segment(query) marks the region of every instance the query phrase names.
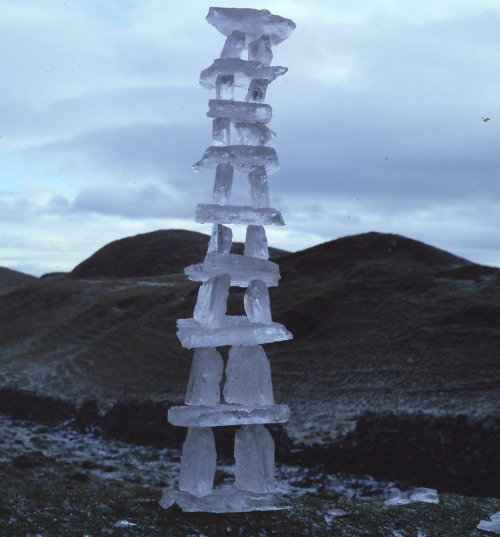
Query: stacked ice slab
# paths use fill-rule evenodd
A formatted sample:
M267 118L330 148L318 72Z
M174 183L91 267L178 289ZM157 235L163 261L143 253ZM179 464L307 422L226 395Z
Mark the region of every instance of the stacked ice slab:
M210 100L207 116L213 119L213 144L192 168L215 170L212 204L197 205L197 222L213 224L212 233L205 260L184 270L191 280L202 282L192 319L178 319L178 336L183 346L195 350L184 406L170 408L169 423L189 428L183 448L178 491L166 491L161 503L165 508L177 501L183 510L222 512L279 509L287 505L274 491L274 442L264 424L286 422L289 415L288 406L274 403L269 359L260 345L292 338L284 326L272 321L268 288L277 285L280 277L278 266L269 260L268 245L264 225L285 225L279 211L270 207L267 176L278 171L278 161L275 150L265 145L276 135L267 126L272 117L272 107L264 103L268 84L287 71L285 67L271 66L272 47L287 38L296 26L292 21L272 14L266 10L227 8L210 8L207 21L227 37L220 58L201 73L200 84L210 90L215 90L215 99ZM240 425L235 436L235 488L213 490L217 454L212 427ZM244 206L230 205L234 172L248 176L249 204ZM245 288L243 316L226 316L227 299L231 285ZM247 225L244 255L231 254L232 230L227 224ZM230 347L224 372L224 360L216 347ZM245 100L235 100L238 91ZM221 400L221 384L224 375L224 383ZM235 136L238 144L231 143Z

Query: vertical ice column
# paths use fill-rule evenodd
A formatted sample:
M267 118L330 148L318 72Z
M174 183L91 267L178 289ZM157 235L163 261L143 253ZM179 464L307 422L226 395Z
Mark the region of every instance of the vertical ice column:
M265 406L274 404L273 390L272 387L270 363L262 347L258 346L232 346L229 352L229 356L226 368L226 380L223 393L225 401L232 404Z
M235 473L236 485L238 489L258 493L274 492L274 442L269 432L264 426L260 425L248 425L244 426L237 431L235 438Z
M232 184L234 169L230 164L224 163L217 164L214 186L213 197L214 204L223 205L228 205L231 197Z
M247 228L246 233L244 255L247 256L267 260L269 257L268 244L264 226L249 225Z
M183 447L182 453L181 466L179 481L179 489L189 493L197 497L202 497L211 493L215 474L216 464L216 450L213 432L211 428L189 428Z
M226 226L214 224L212 229L212 233L208 248L207 255L220 254L226 254L230 252L232 244L232 230Z
M267 286L262 280L252 280L250 283L244 296L244 308L247 315L251 322L268 324L272 323L271 319L270 302Z
M217 405L220 401L220 384L222 377L224 367L224 363L222 358L215 348L206 347L195 349L191 371L186 392L185 403L188 405Z
M260 166L254 169L253 171L248 174L249 187L250 191L250 196L252 203L253 209L269 207L270 203L269 197L267 175L265 168L266 167Z
M193 315L194 319L201 324L211 328L216 328L222 324L225 314L227 305L227 301L230 283L230 277L226 274L214 277L205 282L200 288L197 301Z
M227 37L220 56L200 76L200 85L215 92L215 99L210 99L208 117L212 118L212 143L193 170L214 170L213 203L197 205L197 221L212 224L212 233L205 260L185 269L191 280L202 281L192 319L178 319L178 336L183 346L195 349L184 405L169 410L169 419L173 424L189 427L182 452L179 491L166 491L160 503L166 508L175 501L185 510L224 512L280 509L287 506L274 492L274 442L264 424L285 422L289 415L288 406L274 403L270 362L261 344L289 339L293 336L281 325L272 321L268 287L279 284L278 266L270 261L265 225L284 225L281 213L270 206L268 177L279 169L275 150L265 145L276 135L267 125L272 118L272 107L264 103L269 84L288 70L284 67L271 65L273 58L272 47L286 39L296 27L292 21L263 10L232 8L210 8L206 20ZM216 461L213 426L240 425L235 437L235 490L212 490ZM230 316L226 314L230 286L244 287L244 316ZM248 183L248 205L231 205L232 185L238 173L246 175ZM244 255L232 253L232 229L227 225L246 225ZM220 346L230 346L224 377L222 357L216 349ZM236 100L236 89L243 90L244 100ZM221 378L225 378L221 401Z

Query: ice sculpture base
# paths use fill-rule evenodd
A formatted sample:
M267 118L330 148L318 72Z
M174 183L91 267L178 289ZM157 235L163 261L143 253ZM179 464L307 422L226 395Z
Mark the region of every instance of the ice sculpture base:
M159 503L163 508L167 509L175 503L185 512L197 512L230 513L258 511L268 511L290 509L291 505L290 501L278 494L270 493L254 493L243 491L233 488L216 489L209 495L199 498L188 493L176 490L165 490L164 494Z
M290 414L290 410L288 406L284 404L264 406L260 407L256 406L233 405L222 404L214 406L181 406L171 407L168 412L168 420L172 425L186 427L209 427L243 425L275 423L284 423L288 421Z
M183 347L188 349L200 347L213 347L235 345L257 345L292 339L292 335L282 324L276 323L267 324L251 322L246 316L225 316L221 324L218 328L206 328L193 318L185 319L178 319L177 324L178 330L177 335Z

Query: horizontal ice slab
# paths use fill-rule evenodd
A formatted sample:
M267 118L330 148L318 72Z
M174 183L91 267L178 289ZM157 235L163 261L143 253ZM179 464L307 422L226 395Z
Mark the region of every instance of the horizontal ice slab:
M254 257L243 256L235 254L223 254L217 255L209 254L203 263L191 265L184 270L190 280L204 282L213 277L222 274L229 274L231 281L231 286L248 287L249 283L254 279L263 280L268 287L277 286L280 278L279 268L277 264L267 260Z
M234 224L255 225L276 225L281 226L285 225L281 213L277 210L273 208L263 208L255 209L250 206L238 206L211 204L198 204L196 214L196 222L201 223Z
M229 36L235 29L246 34L246 45L263 35L269 36L272 45L278 44L288 38L296 27L295 23L292 20L273 14L267 10L260 10L248 8L231 8L211 7L206 18L207 22L212 25L220 32L224 35Z
M159 503L162 507L167 509L175 503L185 512L201 512L224 513L259 511L266 511L290 509L291 505L290 501L278 494L268 493L253 493L244 491L240 491L234 488L227 488L223 489L216 489L209 495L202 498L197 497L185 492L166 489Z
M265 123L271 122L272 117L272 107L268 104L240 101L236 101L220 99L209 99L209 111L206 115L211 118L229 118L232 122Z
M214 347L230 345L256 345L292 339L292 334L282 325L278 323L267 324L257 323L253 323L245 316L225 316L220 326L212 329L203 326L193 318L185 319L178 319L177 324L178 330L177 335L181 342L182 346L186 348L209 347Z
M236 425L244 425L278 423L284 423L288 421L290 414L290 410L287 405L255 406L231 405L220 404L216 406L181 406L171 407L168 412L168 420L172 425L192 428L201 427L205 428L210 427Z
M274 81L277 77L285 74L288 69L282 66L267 66L257 61L252 61L235 58L225 58L221 59L216 59L212 65L200 73L200 84L205 88L210 90L214 89L218 75L234 75L234 86L244 89L247 89L253 79L267 80L269 82Z
M264 146L231 145L226 147L216 146L211 146L207 148L201 160L192 166L193 170L197 171L205 169L214 169L220 164L228 164L234 167L235 171L246 173L253 171L257 167L265 167L267 175L277 173L279 169L279 164L275 149L270 147Z

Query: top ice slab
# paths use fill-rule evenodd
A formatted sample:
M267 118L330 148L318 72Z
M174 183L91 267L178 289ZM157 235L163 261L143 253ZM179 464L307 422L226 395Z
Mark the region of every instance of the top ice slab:
M296 26L294 22L280 16L274 15L267 10L261 10L246 8L232 8L210 7L206 20L225 36L229 36L232 32L236 30L246 34L246 45L264 35L270 38L271 45L276 45L288 38Z

